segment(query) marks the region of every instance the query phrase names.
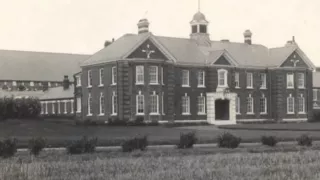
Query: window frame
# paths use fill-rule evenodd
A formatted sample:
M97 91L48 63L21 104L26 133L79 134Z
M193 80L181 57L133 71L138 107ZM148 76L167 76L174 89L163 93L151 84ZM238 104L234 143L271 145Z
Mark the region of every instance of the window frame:
M81 107L82 109L81 104L81 97L77 97L77 106L76 113L81 113Z
M305 114L306 113L305 108L305 99L302 93L299 98L298 96L298 113L301 114ZM301 105L302 105L302 111L300 111ZM302 100L302 103L301 102Z
M246 72L246 88L249 89L253 89L253 73L251 72Z
M136 84L139 85L143 85L144 83L145 78L144 77L144 67L143 65L140 65L136 66ZM141 71L141 72L139 71L140 69Z
M205 115L206 113L206 100L205 95L204 97L202 93L201 92L200 96L197 97L197 111L198 115ZM200 100L202 100L202 104L200 104ZM199 110L202 108L202 111Z
M145 99L143 93L142 95L140 90L139 92L140 93L136 95L136 115L144 115L145 113ZM139 101L140 97L142 101L142 105L138 103L140 102ZM141 105L143 112L139 112L140 108Z
M294 73L287 73L286 76L286 83L287 89L294 89ZM292 86L289 86L289 83L291 79L292 81ZM291 77L293 78L290 78Z
M88 102L87 116L92 116L93 114L92 109L93 111L92 104L92 96L90 92L88 95L88 97L87 102L88 100L87 104Z
M313 101L318 101L318 89L313 89Z
M184 96L182 96L181 105L183 106L181 107L182 109L181 108L182 115L190 115L190 97L186 95L188 94L186 92ZM183 111L186 110L185 112ZM185 103L187 104L184 104Z
M155 90L151 96L150 94L150 110L149 114L152 115L159 115L159 97L156 93ZM156 105L155 106L156 111L152 111L155 109L153 109L154 107L152 106ZM154 103L153 100L157 100L155 102L156 104L152 104ZM151 98L156 98L154 99Z
M240 76L239 72L235 72L235 88L240 88Z
M117 115L118 109L117 110L118 105L118 101L116 92L114 91L113 90L112 99L112 114L110 115L114 116Z
M300 72L300 73L297 74L297 78L298 88L300 89L304 89L305 87L305 74ZM302 85L300 85L300 81L302 80ZM303 77L302 78L302 79L299 78Z
M205 71L204 70L200 70L199 69L197 78L198 82L198 87L200 88L204 88L205 86Z
M294 96L293 98L291 93L287 98L287 114L294 114L295 112L295 101ZM288 111L290 110L290 103L289 102L291 98L292 100L292 111Z
M88 77L88 88L92 87L93 83L92 85L92 70L88 70L87 77L88 75L87 79Z
M113 66L112 69L112 85L116 85L117 83L117 75L116 66Z
M102 87L104 86L104 68L100 68L99 71L99 86Z
M99 115L101 116L105 115L105 98L103 93L101 91L99 99Z
M158 66L149 66L149 84L154 85L158 85L159 83L158 68ZM151 77L154 76L156 77L152 77L156 79L153 81ZM155 68L154 70L156 71L154 72L152 72L152 68Z
M247 114L254 114L254 99L250 93L249 96L247 98L247 104L246 105L247 109ZM249 105L251 106L251 111L248 110L249 109ZM250 105L249 102L249 98L251 100L250 103L251 101Z
M228 86L228 71L225 69L219 69L217 70L218 76L218 83L217 87L222 88L227 88ZM222 84L224 85L220 84L220 80L223 80L224 83ZM219 73L223 73L223 75L221 78L221 74Z
M267 99L264 94L261 95L263 96L259 98L259 110L260 114L267 114ZM262 103L261 102L263 99L263 107L264 107L262 112L261 110L263 109L261 107Z
M260 89L267 89L267 74L265 73L260 73L260 78L261 84Z
M189 70L184 70L186 69L182 70L182 87L190 87L190 74ZM187 77L184 77L185 76ZM186 83L188 84L185 84Z

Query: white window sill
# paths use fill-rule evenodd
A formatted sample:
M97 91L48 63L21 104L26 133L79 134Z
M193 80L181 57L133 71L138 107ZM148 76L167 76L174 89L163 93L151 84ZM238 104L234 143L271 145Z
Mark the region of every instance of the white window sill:
M92 88L92 86L88 86L87 88Z
M105 87L103 86L105 85L101 84L97 87Z
M294 87L287 87L287 89L294 89Z
M182 113L182 115L192 115L189 113Z
M149 85L161 85L158 83L149 83Z
M146 114L142 113L138 113L135 115L140 116L144 116Z
M248 89L253 89L253 87L245 87Z
M136 83L136 85L144 85L144 83Z
M190 87L190 85L182 85L182 87Z
M104 116L106 114L100 114L97 116Z
M294 114L294 112L287 112L287 114Z
M235 89L240 89L240 87L238 86L236 86Z
M157 116L161 114L157 113L151 113L148 115L153 115Z
M305 89L305 87L297 87L300 89Z
M264 90L268 89L265 87L260 87L260 89Z
M206 115L206 113L197 113L197 115Z
M241 113L237 112L236 111L236 115L241 115Z
M87 116L92 116L92 114L87 114Z
M77 85L76 87L81 87L81 85Z
M76 111L76 113L81 113L81 111Z
M247 115L254 115L254 113L252 112L247 112Z
M267 112L260 112L260 115L267 115Z
M217 88L228 88L228 86L223 85L222 87L222 85L218 85Z
M206 88L206 87L202 85L199 85L196 87L201 88Z
M111 86L116 86L117 84L116 83L112 83Z
M118 114L115 113L111 114L111 116L118 116L116 115Z
M298 114L306 114L306 112L298 112Z

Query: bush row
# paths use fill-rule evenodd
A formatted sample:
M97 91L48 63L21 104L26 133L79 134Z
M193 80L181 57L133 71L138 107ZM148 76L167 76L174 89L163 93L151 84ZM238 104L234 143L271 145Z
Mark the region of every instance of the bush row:
M72 154L95 153L98 140L97 138L89 138L85 136L82 139L69 142L66 148L68 154ZM148 140L147 136L139 136L131 138L124 141L121 145L123 152L131 152L137 150L143 151L147 149L148 144ZM223 148L229 148L233 149L238 147L241 142L241 138L237 137L231 133L225 132L217 137L217 141L218 147ZM7 139L0 142L0 157L7 158L13 156L17 151L17 139ZM197 142L197 138L195 132L191 132L187 133L180 133L180 139L176 146L179 149L185 149L192 148L195 143ZM34 138L29 141L29 153L37 157L46 146L46 139L39 137L41 138ZM297 142L299 146L312 146L312 138L305 134L304 134L297 138ZM261 144L269 146L275 146L278 141L276 137L272 136L261 136Z
M26 118L33 118L38 117L41 111L41 105L39 99L35 98L18 98L16 99L12 97L2 97L4 98L0 98L0 120L19 118L21 119Z

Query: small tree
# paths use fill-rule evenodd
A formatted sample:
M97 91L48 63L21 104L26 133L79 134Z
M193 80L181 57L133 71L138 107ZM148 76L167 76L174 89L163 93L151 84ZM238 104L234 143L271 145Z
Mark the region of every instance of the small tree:
M262 144L264 145L271 146L271 147L275 146L278 142L277 138L274 136L262 136L261 139Z
M29 141L29 149L30 153L36 156L38 156L43 149L45 148L46 144L46 140L44 138L40 137L38 138L34 138Z
M218 136L218 146L224 148L237 148L239 145L241 141L241 138L239 137L234 136L233 134L226 132L222 133L224 134Z

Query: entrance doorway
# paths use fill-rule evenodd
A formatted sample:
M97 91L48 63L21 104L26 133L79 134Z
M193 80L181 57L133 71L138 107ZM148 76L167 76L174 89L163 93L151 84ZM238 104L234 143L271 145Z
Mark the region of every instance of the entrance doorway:
M225 100L219 99L217 100L215 100L215 119L218 120L229 120L230 116L229 118L229 107L230 101L226 99Z

